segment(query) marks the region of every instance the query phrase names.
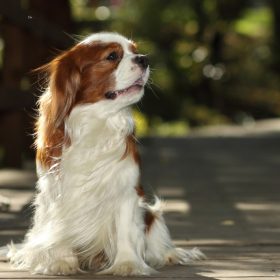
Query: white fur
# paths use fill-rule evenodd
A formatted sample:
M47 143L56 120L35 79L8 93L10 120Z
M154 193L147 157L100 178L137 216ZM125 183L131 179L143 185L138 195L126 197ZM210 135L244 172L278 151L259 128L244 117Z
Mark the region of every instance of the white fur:
M129 53L129 45L132 41L117 33L107 32L99 32L101 33L96 33L89 36L80 42L80 44L90 44L94 42L98 42L109 43L113 42L117 43L121 45L124 51L124 52Z
M50 170L44 170L41 166L37 166L39 179L37 185L38 193L34 202L35 214L33 226L27 235L22 249L16 250L12 248L9 256L13 264L20 268L27 269L34 273L53 274L74 274L84 267L100 270L103 275L107 273L121 275L141 275L153 273L154 269L169 263L177 263L186 264L192 259L201 257L197 251L193 252L175 248L172 243L161 213L159 200L154 206L147 205L137 194L135 190L139 180L139 167L130 154L122 160L126 147L126 139L133 131L134 125L130 110L127 106L138 101L143 96L143 91L128 95L120 96L115 100L105 100L92 104L79 105L74 108L65 123L65 129L71 140L71 146L64 147L59 166L53 166ZM149 75L148 70L143 73L132 62L133 55L128 48L129 41L120 35L106 33L89 37L81 43L89 43L96 40L120 42L125 52L124 57L115 74L117 83L116 89L128 86L142 75L146 83ZM155 214L156 219L149 232L145 234L144 211L149 211ZM105 263L100 266L95 263L95 257L99 254L105 254L107 258Z

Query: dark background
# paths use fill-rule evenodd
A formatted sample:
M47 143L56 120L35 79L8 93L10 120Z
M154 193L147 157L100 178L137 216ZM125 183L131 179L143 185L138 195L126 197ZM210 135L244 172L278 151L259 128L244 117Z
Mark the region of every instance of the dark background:
M33 159L34 153L31 147L36 104L43 83L38 76L30 73L31 70L47 62L60 52L72 46L76 40L88 34L104 30L119 32L138 42L140 52L149 54L152 71L151 81L144 98L134 111L139 126L138 135L186 135L191 128L209 125L232 124L244 125L262 119L279 117L280 113L280 51L280 0L138 0L110 0L105 1L85 0L62 0L56 1L34 0L10 0L0 2L0 167L20 167L27 159Z

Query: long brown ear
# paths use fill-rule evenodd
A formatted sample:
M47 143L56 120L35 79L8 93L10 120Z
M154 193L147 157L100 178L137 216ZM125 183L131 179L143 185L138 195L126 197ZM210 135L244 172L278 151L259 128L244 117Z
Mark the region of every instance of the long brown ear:
M69 114L74 104L76 97L76 95L80 85L80 72L79 68L76 64L74 59L71 55L71 51L69 51L56 58L48 64L38 69L40 71L45 71L49 76L49 85L45 92L41 97L39 101L39 116L36 127L37 131L37 138L36 142L37 148L37 160L39 160L44 167L49 167L60 157L63 144L68 140L64 130L64 123L65 119Z
M46 67L50 75L49 89L51 94L50 115L50 119L54 124L54 128L59 128L64 122L65 118L69 113L74 103L76 96L78 90L80 85L80 71L73 58L66 53L54 59L51 63L49 63Z

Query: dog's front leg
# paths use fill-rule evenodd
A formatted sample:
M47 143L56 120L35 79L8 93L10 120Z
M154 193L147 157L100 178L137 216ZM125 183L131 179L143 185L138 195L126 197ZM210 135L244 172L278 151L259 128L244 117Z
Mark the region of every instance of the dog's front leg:
M131 275L148 275L155 272L152 268L147 265L144 260L145 248L145 238L143 216L142 209L139 205L139 199L136 194L129 196L122 201L119 212L116 215L117 252L112 266L105 270L100 272L100 274L112 274L124 276Z

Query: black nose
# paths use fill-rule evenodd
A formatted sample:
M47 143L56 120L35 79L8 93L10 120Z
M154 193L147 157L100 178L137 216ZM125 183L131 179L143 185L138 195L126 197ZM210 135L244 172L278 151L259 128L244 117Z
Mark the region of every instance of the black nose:
M134 62L144 69L146 69L147 68L149 64L148 57L145 55L138 55L134 58Z

